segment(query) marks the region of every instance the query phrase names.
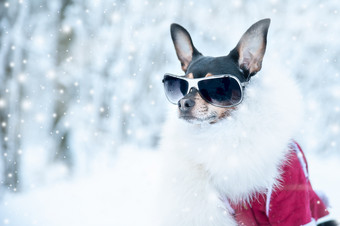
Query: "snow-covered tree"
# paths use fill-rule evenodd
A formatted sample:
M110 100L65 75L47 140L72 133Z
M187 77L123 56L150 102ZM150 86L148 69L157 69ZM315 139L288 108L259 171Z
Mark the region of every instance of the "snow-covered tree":
M339 17L339 1L292 1L274 0L261 4L250 0L220 1L198 1L108 0L36 0L0 1L0 159L0 180L3 190L16 190L20 184L29 185L51 180L63 176L70 170L75 173L87 172L95 164L113 163L114 156L122 145L131 144L140 147L157 147L159 132L166 115L167 101L163 94L161 79L165 72L182 74L169 34L169 27L172 22L180 23L190 31L196 47L205 55L226 55L234 47L246 28L259 19L270 17L272 21L268 37L268 46L263 68L270 68L272 74L284 72L273 66L272 61L276 61L292 76L296 77L300 83L306 106L306 117L299 141L307 151L338 152L340 133L340 85L338 55L340 44L338 37L340 27L336 22Z

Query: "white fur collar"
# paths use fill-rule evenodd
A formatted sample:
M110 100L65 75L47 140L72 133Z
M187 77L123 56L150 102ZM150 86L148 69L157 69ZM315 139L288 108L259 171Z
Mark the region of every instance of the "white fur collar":
M253 77L246 89L244 100L230 117L212 125L193 125L177 118L177 114L172 110L164 129L162 146L175 160L173 167L180 171L187 170L192 172L181 172L189 174L201 173L201 177L195 176L201 183L205 183L217 190L219 194L224 194L231 202L249 201L255 192L262 192L271 185L277 184L280 176L280 166L287 156L287 146L290 140L294 135L299 124L301 116L301 97L295 84L286 75L270 74L265 75L261 73L261 75Z

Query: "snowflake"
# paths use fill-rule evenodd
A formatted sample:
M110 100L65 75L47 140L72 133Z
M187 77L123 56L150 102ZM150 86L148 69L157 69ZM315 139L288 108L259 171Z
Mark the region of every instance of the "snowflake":
M6 105L6 101L5 100L0 98L0 108L4 108Z
M47 78L53 80L56 76L56 75L55 71L51 70L49 70L46 75Z
M4 225L5 224L9 224L10 223L9 218L8 220L7 218L3 220Z
M21 105L23 110L27 110L31 109L31 101L27 100L24 100Z
M42 123L45 122L46 117L45 116L45 115L41 113L37 113L39 114L36 114L35 118L38 123Z
M126 104L123 106L124 113L125 112L129 112L131 109L130 105Z
M62 29L62 33L63 32L67 34L71 32L72 28L68 25L64 24L66 25L63 25Z
M112 14L112 22L114 23L118 23L121 19L121 15L118 13L116 12Z

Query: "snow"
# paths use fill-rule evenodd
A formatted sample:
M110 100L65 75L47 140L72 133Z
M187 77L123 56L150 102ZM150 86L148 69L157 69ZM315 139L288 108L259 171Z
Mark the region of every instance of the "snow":
M136 151L138 147L130 148L132 147L122 149L118 158L119 159L113 167L105 166L97 167L96 171L85 177L79 177L74 180L64 181L57 184L50 184L46 187L34 188L29 191L18 194L8 194L1 200L0 211L0 225L5 224L16 226L29 226L33 225L50 226L70 226L81 225L85 226L102 225L114 225L118 226L139 225L157 225L158 216L156 205L156 200L159 187L161 163L160 153L153 150Z
M157 226L159 221L158 205L166 205L166 203L159 203L157 197L163 193L160 189L160 178L162 174L162 158L161 153L154 150L141 150L136 146L123 147L113 167L104 166L97 167L96 171L85 177L79 177L73 180L63 181L57 184L50 183L47 187L34 188L29 191L17 194L8 194L1 200L0 209L0 225L24 226L73 226L77 225L88 226L98 225L123 226ZM340 220L340 197L339 192L340 178L335 176L328 176L340 171L340 158L313 154L308 156L310 175L314 189L323 191L328 196L331 206L331 214Z
M273 75L284 72L272 65L274 60L299 82L306 107L306 116L299 141L308 157L314 187L327 192L338 218L340 213L339 177L335 174L340 171L339 138L340 112L340 67L337 59L340 51L339 1L275 0L265 3L237 0L226 2L218 0L208 1L169 1L119 0L29 1L20 0L1 3L0 12L0 225L157 225L157 197L162 162L157 147L168 101L163 94L161 79L164 73L182 74L170 37L169 28L171 23L179 23L189 30L195 45L202 54L216 56L225 55L234 47L245 30L254 22L267 17L272 19L268 35L268 47L263 63L263 70L273 67ZM19 189L13 186L18 175Z
M339 192L340 184L340 178L337 174L337 172L340 172L340 157L338 156L334 157L334 156L315 154L307 154L308 165L310 174L311 182L314 190L319 191L323 193L328 197L331 215L340 222L340 196Z

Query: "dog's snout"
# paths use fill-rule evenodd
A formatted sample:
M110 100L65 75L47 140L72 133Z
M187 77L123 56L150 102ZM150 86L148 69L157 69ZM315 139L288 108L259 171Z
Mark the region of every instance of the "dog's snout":
M195 101L191 99L188 99L184 98L182 99L178 102L178 106L181 111L183 112L187 112L192 109L195 104Z

